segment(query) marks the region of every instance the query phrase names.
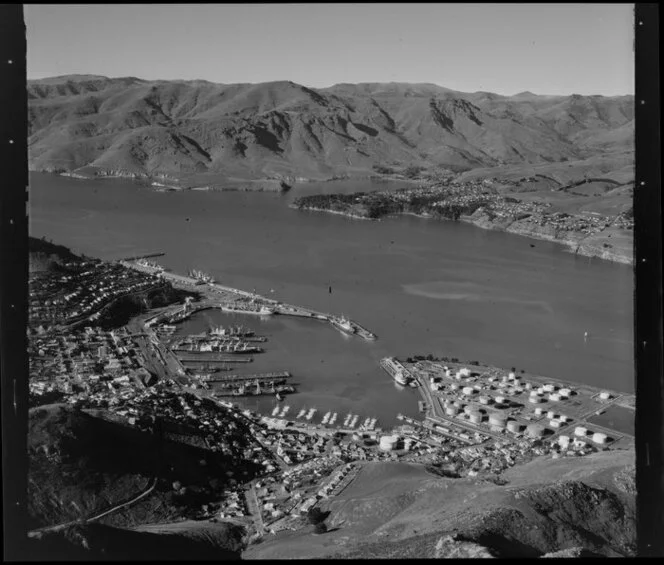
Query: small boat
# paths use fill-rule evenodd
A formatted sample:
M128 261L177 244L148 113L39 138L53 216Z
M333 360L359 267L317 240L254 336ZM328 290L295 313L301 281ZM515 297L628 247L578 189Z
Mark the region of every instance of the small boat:
M277 406L273 409L272 414L272 416L277 416L280 410L280 408L281 407Z
M323 417L322 420L322 424L327 424L329 419L331 415L331 412L328 411Z
M337 418L337 414L338 413L334 412L328 423L330 424L328 425L332 425L336 422Z
M301 418L305 415L306 411L306 409L304 408L300 410L300 411L296 417L297 419Z
M278 401L283 401L284 399L280 392L276 392L275 396Z

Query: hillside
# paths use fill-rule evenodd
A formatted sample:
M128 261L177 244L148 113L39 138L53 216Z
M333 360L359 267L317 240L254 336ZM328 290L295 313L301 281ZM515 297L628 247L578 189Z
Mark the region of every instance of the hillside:
M250 559L278 558L330 558L503 557L538 557L564 550L572 554L590 554L606 556L624 556L633 554L635 543L634 451L602 452L582 458L562 458L555 460L546 455L524 465L514 467L503 474L501 484L478 478L442 478L429 474L422 465L402 463L369 463L340 495L322 504L324 509L331 511L327 521L330 531L322 535L314 535L310 528L292 532L281 532L246 550L242 557Z
M53 404L30 409L28 441L29 461L28 492L28 511L31 529L43 528L89 518L136 498L135 502L99 519L102 524L122 528L145 524L157 523L195 516L200 512L201 504L219 495L226 482L226 472L241 464L203 448L164 438L138 425L133 426L114 421L104 410L94 413L78 410L66 404Z
M92 523L92 524L71 526L61 531L45 533L29 540L28 550L31 560L44 561L92 561L101 560L124 561L128 560L167 561L213 560L220 561L240 559L241 537L240 528L229 524L204 524L174 533L153 533L119 528Z
M80 261L81 258L72 253L70 249L60 245L54 244L42 238L41 239L30 237L28 239L29 268L30 273L37 272L47 271L55 266L71 261Z
M147 81L131 77L111 79L87 74L28 81L30 169L90 175L110 174L180 180L183 186L215 186L240 180L315 178L374 175L376 168L400 170L412 165L458 172L481 168L579 163L601 157L621 168L633 160L634 97L572 96L539 96L527 92L508 97L485 92L464 93L429 84L376 83L340 84L325 89L313 89L287 81L253 84L215 84L204 81Z

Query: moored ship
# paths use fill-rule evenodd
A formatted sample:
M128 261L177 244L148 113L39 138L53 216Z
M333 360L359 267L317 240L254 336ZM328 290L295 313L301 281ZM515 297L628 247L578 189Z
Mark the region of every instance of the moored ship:
M249 329L242 326L231 326L227 328L220 326L212 327L209 332L209 335L213 336L236 337L249 337L254 336L254 331Z
M330 321L336 328L345 333L352 334L356 333L356 328L351 321L342 315L340 318L332 317L330 319Z
M242 304L235 303L221 306L222 311L232 313L236 313L260 315L273 315L276 311L275 309L264 305L248 304Z

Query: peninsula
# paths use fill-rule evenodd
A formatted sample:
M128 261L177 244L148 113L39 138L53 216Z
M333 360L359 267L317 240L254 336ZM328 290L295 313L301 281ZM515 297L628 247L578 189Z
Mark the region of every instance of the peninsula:
M556 192L536 186L542 179L535 177L527 177L515 180L499 179L433 181L421 183L419 187L367 193L311 195L296 199L291 206L301 210L321 211L374 220L390 215L411 214L423 217L467 222L482 228L503 231L564 244L574 253L629 264L633 263L633 211L628 199L632 189L611 179L595 179L554 188ZM578 190L599 191L600 195L580 195Z

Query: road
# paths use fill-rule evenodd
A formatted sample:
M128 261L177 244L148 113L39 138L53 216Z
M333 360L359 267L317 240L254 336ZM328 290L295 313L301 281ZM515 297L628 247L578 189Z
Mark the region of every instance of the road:
M28 532L28 537L37 537L42 533L59 531L73 525L79 524L83 524L97 520L121 509L137 502L151 493L154 489L157 483L157 477L153 477L139 494L134 496L128 501L117 504L111 508L89 518L84 518L56 525L41 528Z

